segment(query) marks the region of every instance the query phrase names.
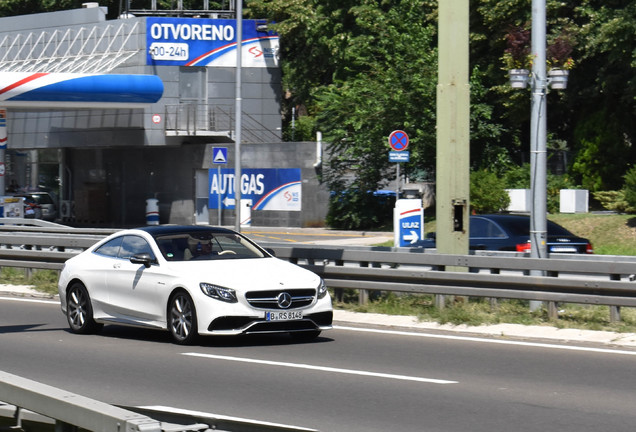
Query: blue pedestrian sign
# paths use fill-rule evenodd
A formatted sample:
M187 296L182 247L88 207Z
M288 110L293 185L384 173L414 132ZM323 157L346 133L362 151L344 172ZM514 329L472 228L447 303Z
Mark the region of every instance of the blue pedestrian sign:
M424 216L421 199L398 199L394 211L394 242L396 247L410 247L423 238L424 228Z
M227 164L227 148L225 147L217 147L213 148L213 161L212 159L213 164Z

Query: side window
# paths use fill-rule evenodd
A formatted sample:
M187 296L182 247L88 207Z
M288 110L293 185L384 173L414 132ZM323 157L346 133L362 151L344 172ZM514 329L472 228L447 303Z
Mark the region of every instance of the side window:
M152 251L150 246L146 240L141 237L128 235L130 236L124 236L122 244L120 250L119 254L119 258L128 259L133 255L138 254L144 253L148 253L154 260L154 255Z
M470 238L499 238L506 237L505 233L495 224L492 221L480 218L471 218L470 223Z
M470 218L470 238L481 238L488 237L487 233L488 231L488 221L480 218Z
M118 256L121 245L122 244L123 236L121 236L113 239L104 244L95 250L94 252L101 255L112 257L114 258Z
M489 227L490 225L489 232L489 237L500 238L506 238L507 236L505 232L503 231L501 227L494 223L490 221L489 222Z

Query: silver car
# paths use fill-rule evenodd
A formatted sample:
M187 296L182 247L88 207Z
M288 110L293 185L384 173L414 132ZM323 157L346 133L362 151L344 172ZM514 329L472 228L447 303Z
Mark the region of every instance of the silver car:
M54 221L57 217L57 206L53 197L49 192L39 191L34 192L30 192L19 194L15 196L24 197L32 200L40 206L42 211L42 219L50 221Z

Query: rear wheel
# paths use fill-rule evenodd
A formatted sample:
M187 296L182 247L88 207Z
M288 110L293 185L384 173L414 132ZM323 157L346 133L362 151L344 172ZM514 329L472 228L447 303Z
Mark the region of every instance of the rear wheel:
M75 282L70 288L67 295L66 303L66 312L67 318L70 328L73 333L83 334L87 334L95 332L101 328L102 326L94 321L92 307L89 295L87 290L83 284L79 282Z
M185 292L178 292L171 297L168 309L168 326L174 341L178 344L186 345L193 343L197 336L197 322L195 306L190 296Z

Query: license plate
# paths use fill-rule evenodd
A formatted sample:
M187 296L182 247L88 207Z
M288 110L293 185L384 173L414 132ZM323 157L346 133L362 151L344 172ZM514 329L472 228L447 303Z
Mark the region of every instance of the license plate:
M302 311L267 311L266 314L266 321L280 321L299 320L303 318L303 314Z
M560 246L555 246L550 248L551 252L560 253L576 253L577 251L576 247Z

